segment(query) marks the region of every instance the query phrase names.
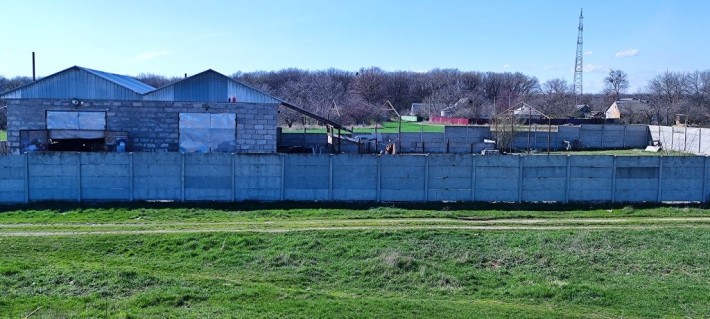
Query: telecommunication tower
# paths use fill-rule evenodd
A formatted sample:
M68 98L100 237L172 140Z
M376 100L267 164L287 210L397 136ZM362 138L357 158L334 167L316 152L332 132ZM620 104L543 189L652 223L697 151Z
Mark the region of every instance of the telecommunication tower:
M573 80L575 99L575 105L578 105L583 93L583 32L583 18L582 9L580 9L579 23L578 30L577 44L575 65L574 80Z

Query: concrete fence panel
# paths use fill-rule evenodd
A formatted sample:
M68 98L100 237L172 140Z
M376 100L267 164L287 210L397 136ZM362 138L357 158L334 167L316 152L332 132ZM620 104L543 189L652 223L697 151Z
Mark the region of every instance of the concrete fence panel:
M703 189L706 157L661 157L659 173L661 180L659 187L660 193L660 201L683 201L687 200L698 201L703 201L705 197Z
M473 197L475 201L506 201L510 202L521 201L521 183L522 175L520 174L522 165L521 156L512 156L496 155L494 156L477 156L475 160L474 176L475 180L474 184Z
M236 201L251 200L270 201L289 200L312 201L472 201L534 202L706 202L709 194L710 161L707 157L677 156L648 157L642 156L527 156L443 154L421 155L323 155L134 153L49 153L0 156L0 203L15 203L45 201L136 201L151 200L180 201Z
M49 153L47 154L32 154L28 156L28 193L29 201L48 201L52 200L63 201L81 201L80 168L80 157L78 153Z
M275 201L284 199L284 182L283 178L285 156L281 156L273 154L251 154L234 156L233 172L235 181L235 191L234 198L239 201L250 200L256 200Z
M379 156L369 155L371 156L344 155L330 156L332 177L331 180L331 200L362 201L377 201L378 187L380 184L381 173L378 166L379 160Z
M330 199L330 159L331 155L309 155L296 154L285 157L284 178L285 182L284 187L284 199L289 200L318 200L325 201Z
M380 187L380 200L385 201L427 201L426 194L428 175L428 156L382 156L380 159L381 182Z
M15 155L0 155L0 203L19 203L27 201L26 195L27 191L27 161L28 159L26 155L19 156Z
M596 202L614 202L613 192L614 186L614 170L615 157L611 156L569 156L569 161L570 165L569 174L568 201Z
M522 159L522 184L521 188L522 194L521 200L531 202L547 201L558 202L567 202L567 192L568 156L525 156L520 159Z
M205 200L228 201L233 200L234 186L234 180L232 172L232 165L233 155L217 153L206 154L190 153L183 155L185 164L184 174L185 200Z
M471 200L473 167L472 166L473 156L456 154L458 155L432 155L428 157L428 165L427 200L434 201L466 201Z
M616 158L615 181L615 201L622 202L657 202L661 197L660 180L662 157L626 157L622 156Z
M132 153L133 198L137 200L173 200L180 201L185 199L184 184L184 156L180 153Z
M131 154L119 153L81 153L79 158L81 165L80 177L81 179L81 196L82 200L104 201L131 200L131 181L130 170Z

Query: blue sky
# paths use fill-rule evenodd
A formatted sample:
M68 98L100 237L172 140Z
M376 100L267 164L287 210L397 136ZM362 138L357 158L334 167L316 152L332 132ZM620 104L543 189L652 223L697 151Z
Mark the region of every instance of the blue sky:
M31 75L31 52L36 51L38 75L46 75L76 65L117 73L133 75L144 72L173 76L196 73L211 68L228 75L238 71L275 70L292 67L311 70L333 68L355 71L363 67L378 66L386 70L424 71L436 68L456 68L466 71L522 72L536 77L542 82L556 77L572 82L579 10L584 7L584 92L598 92L602 87L601 81L611 68L625 70L629 75L632 93L644 87L649 79L664 71L689 71L710 69L710 51L705 24L710 7L710 1L694 0L676 1L584 0L488 0L390 1L382 0L334 1L321 0L201 1L87 1L10 1L0 0L3 13L0 24L5 31L0 50L0 76Z

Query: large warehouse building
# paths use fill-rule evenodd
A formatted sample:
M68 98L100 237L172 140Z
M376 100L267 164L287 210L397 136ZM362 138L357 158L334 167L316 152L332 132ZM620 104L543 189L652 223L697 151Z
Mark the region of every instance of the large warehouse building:
M74 66L19 88L0 94L0 98L7 102L8 134L7 138L10 151L14 153L37 151L132 151L272 153L277 149L278 107L288 107L335 128L343 128L338 124L314 115L284 101L212 70L208 70L164 87L156 89L130 77Z

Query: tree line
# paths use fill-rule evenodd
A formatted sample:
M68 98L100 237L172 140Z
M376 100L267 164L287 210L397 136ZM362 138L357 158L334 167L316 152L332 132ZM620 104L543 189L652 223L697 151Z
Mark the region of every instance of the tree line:
M600 114L617 99L633 97L647 101L643 109L633 111L645 113L640 116L630 117L626 121L671 124L675 114L686 114L689 123L700 125L710 125L710 70L690 72L665 72L656 76L648 82L643 92L628 95L628 76L623 70L610 70L606 78L604 91L597 94L586 94L575 99L572 85L563 79L551 79L541 84L536 77L519 73L462 71L455 69L436 69L426 72L400 71L386 71L374 66L354 72L335 69L312 71L293 68L275 71L240 72L230 75L235 79L276 96L316 114L350 125L371 123L384 114L383 104L389 100L401 114L408 114L412 103L424 103L441 107L450 106L465 99L464 106L456 108L452 116L472 118L491 118L524 102L553 118L579 117L577 104L583 104ZM160 87L177 81L183 78L144 73L134 78L155 87ZM0 75L0 93L31 82L29 77L6 78ZM304 120L302 116L289 110L280 110L281 123L289 126L301 124ZM426 115L438 115L439 109L434 108ZM0 125L5 123L0 114Z

